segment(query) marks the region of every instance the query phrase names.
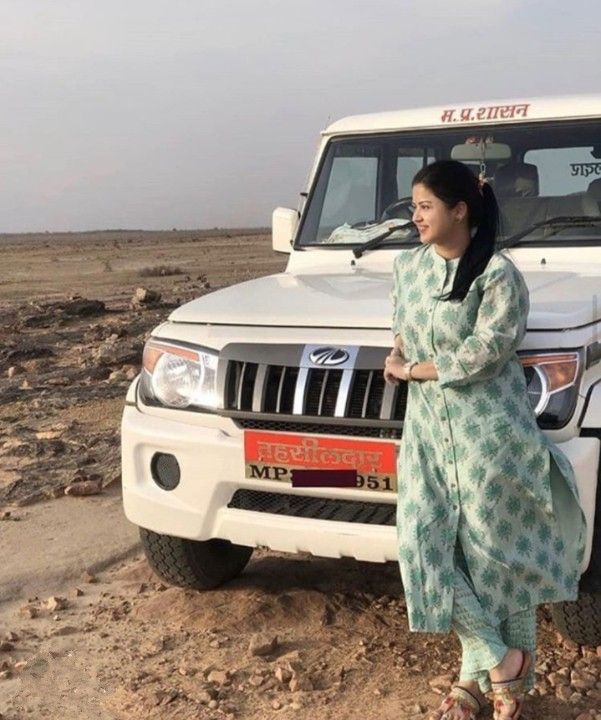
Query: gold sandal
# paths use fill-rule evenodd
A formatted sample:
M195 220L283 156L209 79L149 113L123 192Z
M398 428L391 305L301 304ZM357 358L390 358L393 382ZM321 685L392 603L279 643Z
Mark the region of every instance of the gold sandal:
M438 709L429 713L426 720L446 720L446 716L449 711L454 710L455 716L459 720L475 720L476 716L482 711L483 706L475 696L466 689L455 685L444 699Z
M531 667L532 661L532 656L530 652L521 649L522 655L522 664L519 672L513 680L498 682L491 682L491 686L493 695L493 707L494 709L493 720L516 720L520 717L523 705L525 682Z

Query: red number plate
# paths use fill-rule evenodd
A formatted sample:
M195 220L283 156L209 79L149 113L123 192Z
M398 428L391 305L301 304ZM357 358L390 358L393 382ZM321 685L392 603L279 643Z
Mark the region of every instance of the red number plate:
M353 470L357 472L356 488L380 491L396 491L397 485L396 458L396 445L392 442L307 436L256 431L244 431L245 462L246 478L264 479L291 482L292 471L307 469L324 471L324 486L328 486L327 471ZM338 484L332 481L330 485Z

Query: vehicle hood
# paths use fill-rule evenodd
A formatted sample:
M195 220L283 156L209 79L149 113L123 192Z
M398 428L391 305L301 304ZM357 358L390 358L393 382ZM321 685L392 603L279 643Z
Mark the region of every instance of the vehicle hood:
M331 272L282 273L264 277L221 289L185 304L171 313L169 320L178 323L192 323L259 326L310 327L390 328L392 315L391 288L391 272L376 272L359 269L351 271ZM590 274L581 266L571 270L532 270L521 268L530 292L530 309L528 328L549 330L573 328L588 324L601 318L601 299L594 301L601 293L601 274L591 269Z

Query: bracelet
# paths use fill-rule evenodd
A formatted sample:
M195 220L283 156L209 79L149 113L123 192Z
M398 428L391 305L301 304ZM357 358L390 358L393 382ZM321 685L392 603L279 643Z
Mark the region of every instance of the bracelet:
M418 364L418 362L416 361L409 361L404 364L404 368L407 374L407 377L409 381L415 380L414 379L411 374L411 371L414 366Z

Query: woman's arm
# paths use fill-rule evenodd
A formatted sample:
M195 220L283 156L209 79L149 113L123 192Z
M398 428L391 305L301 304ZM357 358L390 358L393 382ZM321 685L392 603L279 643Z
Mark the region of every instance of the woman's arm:
M525 334L529 305L528 290L522 275L510 262L490 272L486 278L477 317L471 334L452 352L437 352L434 361L441 387L459 386L495 377L515 353Z

